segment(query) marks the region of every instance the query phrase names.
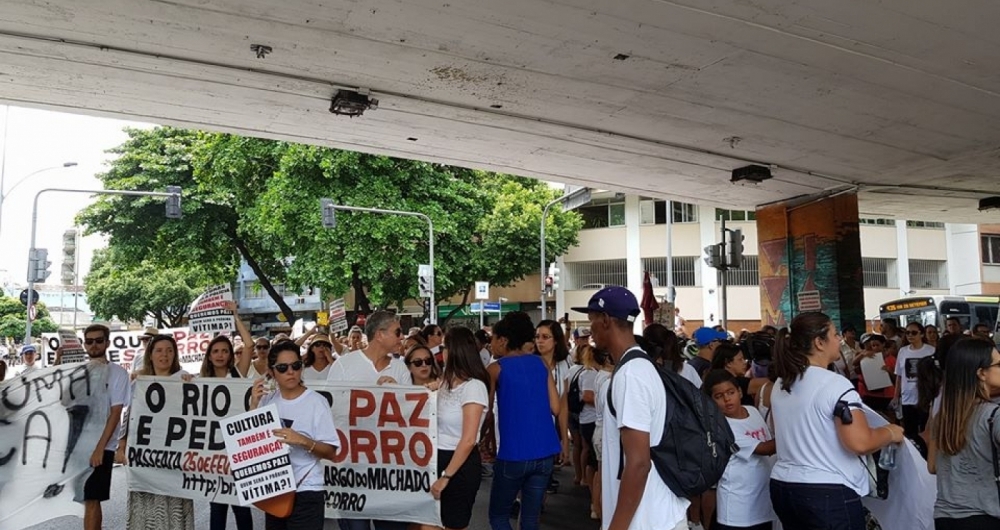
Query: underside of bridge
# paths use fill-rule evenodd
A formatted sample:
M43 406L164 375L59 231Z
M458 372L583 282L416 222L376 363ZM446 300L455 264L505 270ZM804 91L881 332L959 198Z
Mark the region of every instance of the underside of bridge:
M657 197L744 208L801 197L859 192L861 214L971 223L1000 222L999 211L978 212L979 199L1000 194L1000 32L994 31L1000 8L996 1L866 0L677 0L5 0L0 11L0 100L15 104L268 137L492 170ZM330 114L331 98L341 89L367 92L379 105L356 119ZM770 166L773 178L756 185L731 184L731 170L750 164Z

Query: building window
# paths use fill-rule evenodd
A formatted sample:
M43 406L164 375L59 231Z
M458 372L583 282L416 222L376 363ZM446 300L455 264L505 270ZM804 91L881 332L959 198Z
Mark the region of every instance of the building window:
M755 286L759 285L758 256L744 255L741 267L737 269L731 269L725 272L728 286Z
M697 264L697 257L691 256L675 256L672 261L673 263L673 282L675 287L690 287L698 285ZM666 287L668 282L666 282L667 275L666 266L667 261L665 257L642 258L642 267L644 272L649 272L654 287Z
M607 200L602 200L598 199L585 206L578 208L577 211L582 216L584 223L583 229L605 228L612 226L624 226L625 222L625 206L623 202L618 202L612 203Z
M569 290L598 290L607 285L627 285L626 259L621 259L566 263L565 288Z
M752 210L730 210L720 209L716 208L716 221L756 221L756 213Z
M676 201L672 203L673 207L673 223L694 223L698 222L698 209L696 205Z
M874 288L898 288L898 279L895 260L886 258L862 258L863 278L863 286Z
M640 199L640 223L645 225L658 224L666 224L667 220L667 201L644 198ZM672 203L672 223L693 223L697 222L697 206L695 205L676 201Z
M247 299L262 299L268 296L266 292L257 280L244 282L244 297Z
M981 235L982 249L982 260L984 264L996 265L1000 265L1000 235Z
M945 227L944 223L939 222L917 221L912 221L908 220L905 225L909 228L921 228L940 229L944 229Z
M859 224L863 225L882 226L895 226L895 219L873 218L859 218Z
M947 262L940 260L923 260L909 259L909 275L911 288L918 289L948 289L947 270Z

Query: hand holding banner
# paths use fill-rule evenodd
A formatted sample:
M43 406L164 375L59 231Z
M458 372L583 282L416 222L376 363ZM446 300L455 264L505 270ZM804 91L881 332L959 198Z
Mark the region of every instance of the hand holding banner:
M189 325L192 333L211 332L218 333L235 331L235 317L232 311L226 308L226 302L233 301L230 285L222 285L209 288L192 303L189 315Z
M281 427L276 406L274 404L225 419L221 424L233 479L235 480L237 495L240 505L244 506L288 492L295 492L295 483L287 446L273 435L273 430Z

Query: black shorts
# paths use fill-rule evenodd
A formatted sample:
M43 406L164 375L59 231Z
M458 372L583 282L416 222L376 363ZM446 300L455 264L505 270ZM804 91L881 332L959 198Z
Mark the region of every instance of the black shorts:
M581 424L580 430L584 445L589 451L587 465L596 468L597 464L596 452L593 445L593 437L597 423L587 423L585 424Z
M84 501L104 501L109 500L115 451L104 450L102 464L94 468L84 485Z
M441 513L442 525L446 528L458 529L468 527L472 517L473 506L481 483L481 460L478 448L474 449L455 475L450 479L441 496ZM438 466L439 474L446 469L454 455L454 451L438 450Z

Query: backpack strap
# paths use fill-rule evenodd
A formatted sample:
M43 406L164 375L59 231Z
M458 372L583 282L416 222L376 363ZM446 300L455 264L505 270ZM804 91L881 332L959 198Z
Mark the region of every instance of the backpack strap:
M614 376L624 364L633 359L638 358L643 358L652 363L653 362L638 345L627 350L615 367L609 384L606 399L607 406L613 417L617 418L612 395L612 390L614 382ZM619 464L616 478L620 481L623 473L624 455L624 448L619 435Z
M998 492L998 498L1000 498L1000 456L998 456L998 449L996 441L993 438L994 426L996 422L996 417L1000 410L1000 406L995 407L988 420L989 434L991 443L992 461L994 473L994 477Z

